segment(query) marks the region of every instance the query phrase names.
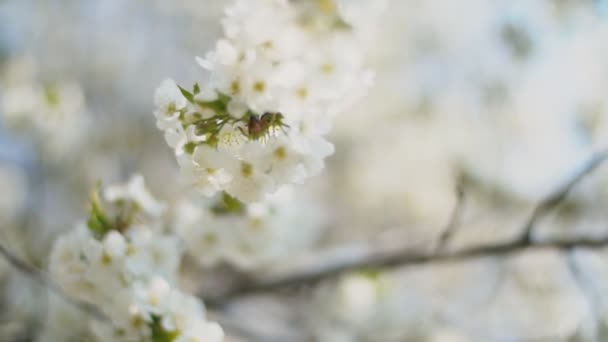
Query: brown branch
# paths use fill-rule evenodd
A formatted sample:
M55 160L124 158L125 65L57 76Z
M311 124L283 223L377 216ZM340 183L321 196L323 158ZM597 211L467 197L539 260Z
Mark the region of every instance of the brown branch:
M539 203L528 220L522 234L517 239L492 245L469 247L453 252L437 249L433 252L414 252L406 250L390 251L381 251L351 259L341 263L328 265L324 262L320 262L315 266L266 280L259 280L229 288L225 292L214 297L205 297L205 302L211 305L221 305L234 298L251 294L268 292L296 286L312 285L322 280L339 275L345 272L370 268L386 268L403 267L450 261L461 261L474 258L503 256L519 252L529 248L552 248L566 250L578 247L598 248L608 246L608 236L600 239L579 239L536 242L531 239L531 233L536 222L549 213L562 201L566 198L570 191L588 175L598 168L608 157L608 151L604 151L595 155L576 175L548 197ZM440 237L440 245L444 244L453 232L452 218L447 228ZM461 194L454 210L455 216L461 209L463 194Z
M387 269L420 265L432 263L462 261L482 257L492 257L503 256L516 253L529 248L552 248L566 250L579 247L595 248L608 247L608 237L600 239L559 240L534 243L523 239L493 245L468 248L453 252L441 252L430 254L420 254L405 252L391 254L391 253L384 254L380 253L371 257L357 260L330 267L305 270L296 274L290 274L267 280L263 280L233 288L218 296L205 298L205 302L211 305L220 305L236 297L268 292L295 286L312 285L322 280L342 274L346 272L370 268L380 268Z
M576 185L578 185L583 179L594 171L608 159L608 151L602 151L595 154L581 169L577 174L536 206L527 221L522 233L522 239L530 241L532 240L533 229L537 221L550 212L562 202Z
M11 252L4 246L0 243L0 255L14 268L23 274L36 281L43 286L57 295L69 304L98 320L108 322L110 321L109 317L102 312L95 306L86 302L78 300L68 295L55 284L45 272L26 262Z
M440 235L437 243L435 249L436 251L444 249L458 229L462 213L464 209L466 200L463 180L462 179L457 182L455 191L456 197L456 202L452 211L449 218L448 222L446 226Z

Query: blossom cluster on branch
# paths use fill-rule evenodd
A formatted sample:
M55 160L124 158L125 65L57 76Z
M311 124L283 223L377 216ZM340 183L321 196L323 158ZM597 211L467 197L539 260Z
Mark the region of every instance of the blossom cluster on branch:
M188 253L204 266L212 266L225 262L246 270L256 269L270 265L280 259L307 250L318 238L326 218L321 208L305 198L299 197L294 188L287 186L268 196L264 201L244 204L224 193L219 197L201 204L191 200L184 200L178 203L174 225L177 234L184 242Z
M201 67L209 72L205 81L189 90L179 86L172 80L165 80L157 90L155 96L157 127L164 131L167 143L173 148L185 179L194 187L208 197L222 190L243 202L255 202L286 184L300 183L323 168L325 158L333 153L333 145L324 138L330 127L334 116L345 108L366 89L372 78L371 72L366 69L362 52L350 24L341 17L340 8L332 1L308 2L277 0L241 0L226 9L223 21L224 37L218 40L214 49L203 58L196 58Z
M223 37L217 41L213 50L196 61L206 72L205 80L190 87L181 87L170 79L163 81L154 95L156 123L174 152L185 182L207 198L181 199L170 207L154 198L145 187L143 177L135 175L128 183L95 190L92 195L89 218L55 240L50 257L49 270L51 278L66 295L97 307L107 320L84 319L79 330L95 341L152 341L156 342L221 341L224 333L218 324L207 320L203 303L178 289L180 261L185 251L206 268L224 262L246 270L268 266L279 259L309 247L318 237L323 221L323 211L295 194L292 185L301 183L324 168L324 159L333 153L334 147L326 138L335 116L353 103L371 84L373 73L367 69L357 29L341 3L333 1L238 0L226 8L223 20ZM47 91L45 99L54 107L54 92ZM8 101L7 114L22 112ZM48 312L62 312L57 306Z
M92 199L90 216L87 223L78 224L75 229L57 239L51 254L49 268L52 278L66 294L76 299L95 305L109 318L110 322L90 320L90 334L100 341L139 341L144 340L164 342L175 341L220 341L223 337L222 329L217 324L206 320L204 306L196 297L180 292L176 286L178 269L181 257L180 243L176 236L163 230L163 226L158 219L165 209L164 204L155 200L146 189L141 176L134 176L127 185L108 187L103 193L103 202L95 192ZM112 211L105 209L104 203L110 204Z

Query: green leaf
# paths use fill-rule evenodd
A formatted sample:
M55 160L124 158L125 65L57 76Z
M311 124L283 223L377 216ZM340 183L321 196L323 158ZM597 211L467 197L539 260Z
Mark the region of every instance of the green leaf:
M163 328L162 324L161 317L153 314L151 317L152 321L150 325L152 336L152 342L173 342L179 335L179 331L168 331Z
M216 114L221 116L226 115L227 115L226 108L226 103L218 99L219 100L211 101L196 101L196 102L199 106L213 110Z
M107 232L113 229L113 226L111 222L108 218L106 212L101 203L99 196L99 192L101 187L101 183L98 183L94 189L91 194L90 201L90 209L89 218L87 222L88 227L95 236L99 238L103 237Z
M210 208L212 212L218 215L226 215L235 214L239 215L244 213L246 208L244 203L243 203L234 197L223 191L221 201L220 201Z
M193 94L196 95L199 93L200 93L200 88L198 83L195 83L194 87L193 88Z
M57 87L52 85L44 86L44 90L45 98L48 104L53 107L58 107L61 102L61 97L59 91Z
M184 150L190 155L192 155L193 154L196 147L197 146L196 143L192 142L188 142L184 147Z
M190 103L194 103L194 98L193 94L186 90L180 86L178 84L178 87L180 90L182 94Z
M230 102L231 98L231 96L224 94L220 92L218 92L218 99L215 101L219 101L225 105L226 105Z

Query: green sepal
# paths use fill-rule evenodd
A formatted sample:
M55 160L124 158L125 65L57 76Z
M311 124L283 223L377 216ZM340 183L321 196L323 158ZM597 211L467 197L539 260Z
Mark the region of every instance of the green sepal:
M172 342L178 338L180 334L178 330L172 331L168 331L163 328L161 318L160 316L153 314L151 316L152 322L150 323L151 333L151 337L153 342Z
M190 155L192 155L193 154L195 149L197 145L196 143L192 142L188 142L188 143L184 145L184 151Z
M234 197L230 195L226 192L223 192L221 200L219 201L213 206L210 209L214 214L219 215L224 215L235 214L239 215L244 213L246 208L245 204Z
M53 107L58 107L61 102L61 97L60 95L57 87L53 85L48 85L44 87L44 92L45 98L48 104Z
M194 95L190 92L178 85L178 87L180 90L182 94L190 103L194 103Z
M90 198L90 211L89 218L86 224L96 238L101 238L108 232L114 228L111 222L108 218L106 212L101 203L99 196L99 192L101 187L101 183L98 183L92 192Z

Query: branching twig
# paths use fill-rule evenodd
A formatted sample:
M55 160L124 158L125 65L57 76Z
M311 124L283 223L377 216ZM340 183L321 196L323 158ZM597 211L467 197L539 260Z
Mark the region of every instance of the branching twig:
M57 295L71 305L98 320L103 321L110 321L110 319L94 305L76 299L68 295L59 288L48 276L45 272L26 262L11 252L4 246L0 243L0 255L12 266L17 270L39 283Z
M583 247L596 248L608 246L608 237L600 239L579 239L536 242L531 239L531 234L534 224L558 205L576 185L608 159L608 150L597 154L571 179L551 195L539 203L528 220L522 234L517 239L492 245L471 247L452 252L438 249L433 252L414 252L405 250L397 251L381 251L348 260L339 264L321 262L312 267L274 278L236 286L213 298L205 298L206 302L212 305L220 305L231 299L239 296L272 291L288 287L313 284L324 279L350 271L368 268L382 268L401 267L448 261L457 261L486 256L491 257L502 256L518 252L528 248L552 248L569 250L575 247ZM440 236L440 244L444 244L453 232L453 228L448 225L448 229ZM454 212L458 214L460 204L457 204Z
M608 237L600 239L590 239L562 240L542 242L535 243L522 239L499 244L468 248L453 252L440 252L432 254L420 254L404 252L384 255L380 253L375 256L326 268L316 268L267 280L263 280L231 289L215 298L206 298L205 302L214 305L220 305L226 301L239 296L272 291L293 286L310 285L327 278L350 271L369 268L381 268L388 269L396 267L403 267L450 261L461 261L481 257L492 257L508 255L530 248L551 248L567 250L577 247L597 248L608 247Z
M534 209L527 221L522 233L522 238L528 241L532 241L532 235L533 229L537 221L543 217L552 210L565 199L572 189L577 185L588 175L594 171L608 159L608 151L603 151L594 155L575 176L538 204Z
M445 248L449 241L457 230L459 222L461 218L462 211L464 210L465 200L466 200L465 195L464 184L461 179L456 186L456 202L453 209L451 213L447 224L445 228L440 235L436 246L434 250L441 250Z

